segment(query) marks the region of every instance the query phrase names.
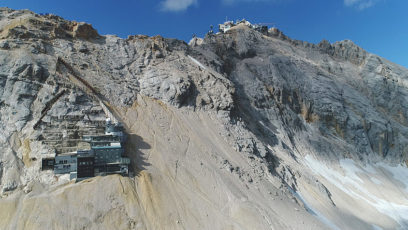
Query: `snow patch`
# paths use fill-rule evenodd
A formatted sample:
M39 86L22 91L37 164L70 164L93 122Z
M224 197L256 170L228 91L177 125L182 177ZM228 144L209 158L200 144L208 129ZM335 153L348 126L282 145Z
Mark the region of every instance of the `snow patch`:
M347 177L353 181L353 182L358 181L357 183L364 183L362 179L356 174L359 173L363 173L363 171L355 165L355 162L351 159L344 159L340 160L340 165L346 172Z
M369 179L371 180L371 181L377 185L382 185L382 182L379 180L373 177Z
M261 121L259 121L259 125L260 124L265 128L271 132L274 133L276 133L272 130Z
M382 228L378 226L373 224L372 226L373 230L384 230Z
M334 230L340 230L340 228L339 228L322 214L317 210L310 206L305 200L300 193L296 192L294 192L290 187L289 189L293 195L303 203L306 210L308 212L317 217L318 220L325 224L329 227Z
M393 175L394 179L399 181L405 185L405 190L408 186L408 169L402 166L394 167L384 164L369 165L364 167L359 165L354 160L348 159L340 160L340 168L334 167L330 167L326 164L321 162L308 154L305 158L306 163L313 172L321 176L347 194L359 200L362 200L374 207L380 212L390 217L400 224L402 228L406 229L408 221L408 205L407 194L403 194L398 203L395 203L387 200L387 195L385 192L379 197L368 190L364 184L369 182L368 180L364 180L360 175L373 176L371 174L386 176L386 171ZM377 189L381 191L381 188L377 185ZM379 182L379 180L373 182Z
M405 186L405 190L408 194L408 168L405 167L401 165L399 165L395 167L393 167L389 165L383 164L379 164L379 166L380 166L392 174L394 179L395 179L401 182Z
M206 67L197 60L189 55L187 56L195 63L199 66L204 69L206 69Z

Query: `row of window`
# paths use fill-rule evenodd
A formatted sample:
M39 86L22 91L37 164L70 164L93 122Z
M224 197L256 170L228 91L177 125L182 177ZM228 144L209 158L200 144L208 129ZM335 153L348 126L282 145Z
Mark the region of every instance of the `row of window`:
M59 159L58 164L66 164L69 162L67 160L60 160ZM76 163L76 160L72 160L71 162L70 160L70 163Z

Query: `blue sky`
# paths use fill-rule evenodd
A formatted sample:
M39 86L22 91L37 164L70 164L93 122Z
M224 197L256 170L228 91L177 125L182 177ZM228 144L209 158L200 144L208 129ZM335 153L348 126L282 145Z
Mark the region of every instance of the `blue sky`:
M137 34L156 35L181 39L188 41L194 33L201 37L208 31L211 24L216 25L228 19L239 19L244 18L253 23L271 23L280 29L291 38L317 43L323 39L333 42L346 39L350 39L368 51L377 54L408 68L408 19L405 15L408 10L408 0L402 0L72 0L68 1L54 0L0 0L0 6L5 6L15 9L29 9L39 13L53 13L70 20L85 21L93 24L100 34L115 34L121 37Z

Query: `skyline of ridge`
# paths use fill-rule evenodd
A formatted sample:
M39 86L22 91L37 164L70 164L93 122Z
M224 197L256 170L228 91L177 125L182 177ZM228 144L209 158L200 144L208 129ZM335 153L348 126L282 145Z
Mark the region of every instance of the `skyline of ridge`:
M317 44L324 38L331 43L349 39L367 51L378 55L403 66L408 68L408 59L406 55L408 51L408 46L405 42L408 38L408 32L404 29L408 25L408 21L402 20L408 7L408 2L381 0L341 0L331 1L317 0L306 2L298 0L160 0L153 1L135 0L119 0L114 2L109 0L70 1L70 4L48 0L42 0L35 2L24 0L2 0L0 6L15 9L28 9L38 13L50 13L58 15L68 20L82 21L92 24L101 35L112 34L125 38L129 35L144 34L149 36L160 35L164 37L175 38L188 42L194 33L199 37L203 37L212 24L217 31L217 25L224 22L226 18L233 20L245 18L252 23L267 23L269 27L275 26L292 39L301 40Z

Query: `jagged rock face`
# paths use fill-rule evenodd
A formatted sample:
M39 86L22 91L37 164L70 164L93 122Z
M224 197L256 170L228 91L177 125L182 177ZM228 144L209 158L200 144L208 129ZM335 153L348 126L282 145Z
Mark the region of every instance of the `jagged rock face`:
M405 83L408 73L406 69L365 51L350 41L331 43L323 41L317 45L291 39L273 27L266 36L240 24L227 32L192 41L190 45L178 40L138 35L122 39L115 36L100 36L90 24L67 21L54 15L38 15L31 12L0 8L0 179L0 226L10 229L70 229L297 229L310 228L371 229L373 225L389 229L407 226L406 212L408 203L403 185L386 163L398 164L407 161L407 89ZM85 134L103 132L98 124L104 120L107 109L123 123L129 135L126 151L131 160L136 176L128 178L113 176L95 178L74 184L64 176L56 176L50 171L40 171L41 158L50 154L73 150L81 144L78 140ZM390 215L383 202L402 214ZM352 181L356 177L370 189L365 190ZM384 194L370 193L375 186L383 188ZM329 166L320 166L316 158L330 161ZM345 179L340 175L347 175L352 164L351 179ZM368 180L366 175L375 177L376 181ZM369 209L360 213L356 207ZM406 173L406 166L398 172ZM380 201L371 204L378 196Z
M99 36L96 30L90 25L85 23L71 22L54 15L45 15L40 17L38 15L26 10L16 11L8 9L4 9L2 12L2 27L1 38L26 39L41 39L48 40L58 38L70 38L93 39Z
M407 75L406 70L379 57L369 54L348 40L331 44L323 41L317 45L299 44L295 41L284 42L267 37L242 27L238 27L227 34L207 38L199 49L204 53L203 61L224 72L239 90L237 104L238 114L246 114L251 123L254 117L275 126L281 124L285 125L292 139L301 130L308 132L312 126L319 129L318 133L310 134L312 139L324 136L327 140L316 140L318 145L324 145L328 148L332 148L339 143L336 139L345 140L349 145L341 144L344 149L342 156L347 153L366 161L376 161L384 159L393 162L402 162L407 160L406 149L407 126L404 120L408 116L403 102L406 95L404 80ZM204 57L209 50L217 55L219 63L212 62L213 56ZM314 146L318 152L325 152L318 146ZM291 146L296 147L296 143L291 139Z

